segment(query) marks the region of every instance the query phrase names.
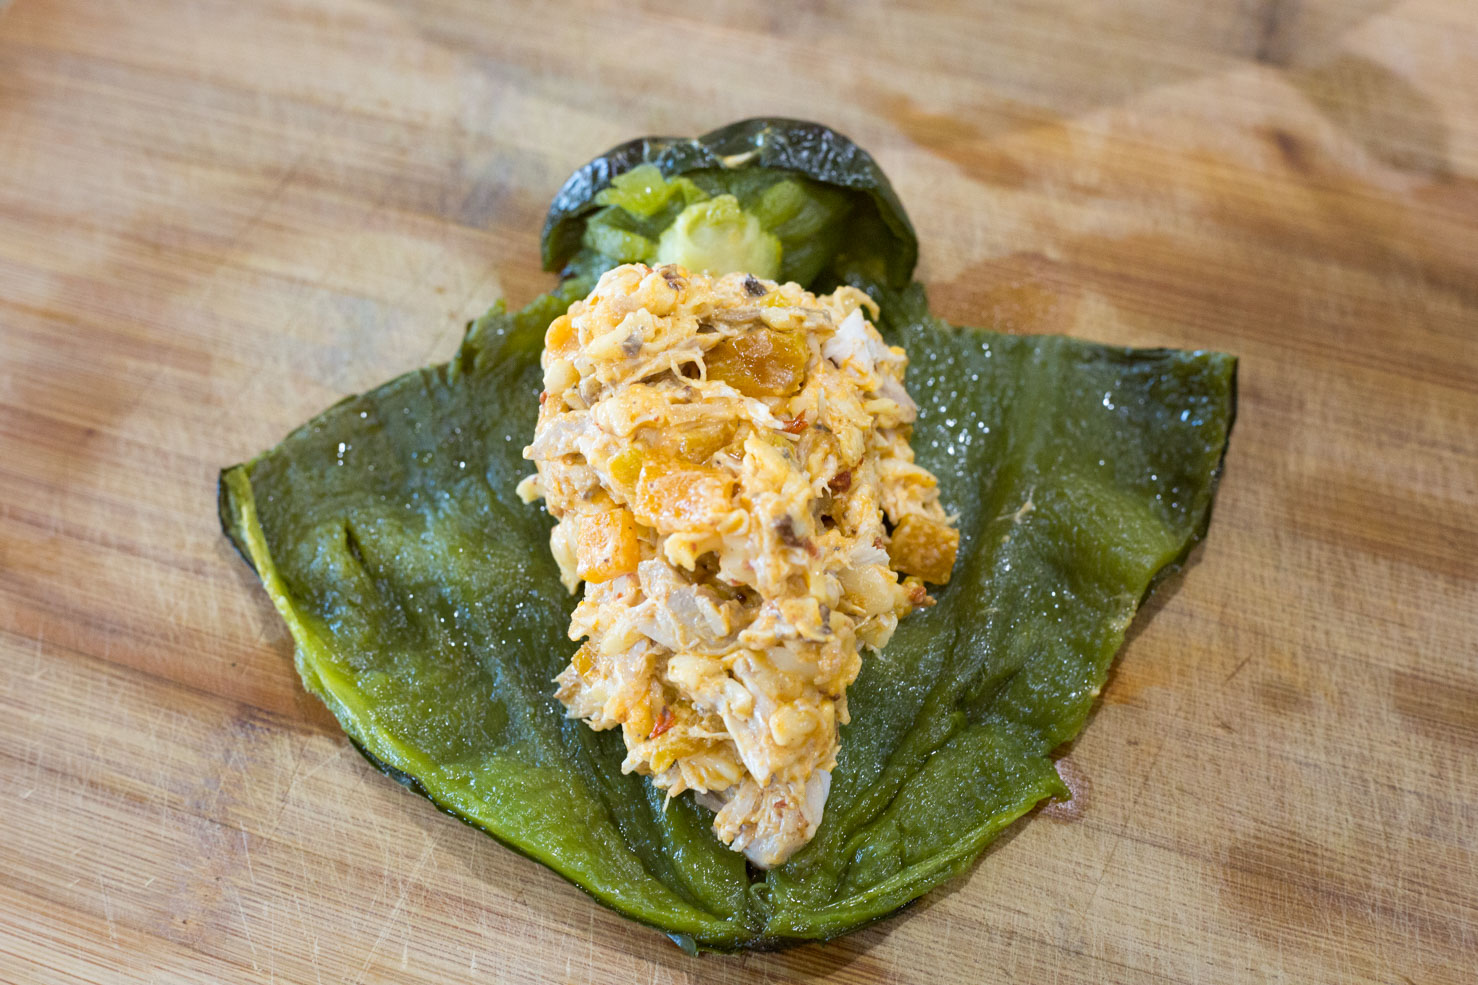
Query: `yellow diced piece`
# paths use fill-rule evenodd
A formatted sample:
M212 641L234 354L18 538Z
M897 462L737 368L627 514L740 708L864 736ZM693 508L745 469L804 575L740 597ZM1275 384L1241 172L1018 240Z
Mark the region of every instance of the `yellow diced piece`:
M722 340L705 355L705 362L708 379L727 383L742 394L751 397L791 395L800 390L804 383L809 351L802 334L761 328Z
M636 742L642 741L648 738L655 721L648 701L643 700L629 709L623 723L623 728L629 749Z
M915 513L902 518L893 532L888 549L891 564L894 569L909 575L915 575L933 584L947 584L956 558L959 542L959 531Z
M576 529L577 576L587 582L602 583L620 575L635 571L640 558L635 521L630 511L622 507L606 512L579 516Z
M594 669L594 649L588 642L581 645L571 659L571 665L580 677L588 679Z
M643 452L638 447L629 447L610 458L607 469L612 481L628 497L636 487L641 471L644 458Z

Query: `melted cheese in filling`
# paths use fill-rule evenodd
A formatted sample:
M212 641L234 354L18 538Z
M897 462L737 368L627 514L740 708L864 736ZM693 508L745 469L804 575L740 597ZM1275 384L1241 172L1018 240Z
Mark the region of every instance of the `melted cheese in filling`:
M860 670L860 647L881 648L911 609L932 603L922 583L948 581L959 537L939 504L936 478L914 463L908 440L917 409L902 385L907 356L884 342L871 323L876 307L862 291L844 287L825 297L741 274L712 278L673 266L625 265L605 273L591 294L550 325L542 358L545 385L534 440L524 453L538 468L518 489L527 502L542 496L555 519L551 548L570 590L586 585L569 627L571 640L585 640L558 679L557 699L594 729L621 728L628 754L622 768L643 773L671 796L691 789L716 812L713 828L722 840L763 868L779 864L811 838L820 822L838 749L838 726L848 720L846 690Z

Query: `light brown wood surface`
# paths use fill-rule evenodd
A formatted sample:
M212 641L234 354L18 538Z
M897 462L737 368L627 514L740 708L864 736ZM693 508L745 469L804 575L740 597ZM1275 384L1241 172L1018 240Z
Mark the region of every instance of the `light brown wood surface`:
M1470 0L1291 0L747 5L489 3L453 0L18 0L0 19L0 980L7 982L879 982L1470 983L1478 980L1478 10ZM568 172L611 144L647 132L692 133L761 113L816 118L850 134L879 157L916 221L935 308L951 320L1137 344L1221 348L1241 355L1241 410L1213 527L1196 563L1141 615L1094 718L1063 764L1079 796L1020 824L975 869L902 915L833 943L773 954L693 959L373 772L296 680L284 627L216 527L214 477L331 402L452 351L465 320L501 296L519 305L551 283L536 262L542 209Z

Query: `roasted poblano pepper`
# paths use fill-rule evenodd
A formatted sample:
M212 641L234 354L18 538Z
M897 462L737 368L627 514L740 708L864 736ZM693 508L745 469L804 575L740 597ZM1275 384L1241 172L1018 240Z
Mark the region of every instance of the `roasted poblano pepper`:
M495 309L471 326L456 357L335 405L256 459L222 472L219 512L227 534L251 563L294 636L299 673L373 764L449 811L558 872L619 912L664 930L686 949L738 950L834 936L881 917L963 870L1000 831L1045 798L1066 794L1051 754L1080 730L1140 600L1204 535L1235 408L1235 360L1220 353L1122 349L1063 338L950 327L929 315L922 287L910 282L917 246L903 208L872 158L845 138L812 123L748 120L696 140L646 139L621 146L578 170L556 197L544 231L544 263L564 272L560 287L517 314ZM536 414L543 329L605 269L625 260L659 260L664 254L693 262L762 263L819 291L845 281L868 289L881 304L880 329L910 354L909 387L922 408L912 441L919 461L939 478L946 507L959 513L960 559L936 606L907 618L883 653L868 657L849 695L851 712L823 821L813 841L780 868L758 873L713 837L708 812L684 796L669 802L641 776L621 773L622 737L565 718L551 682L575 647L565 636L573 603L548 552L549 516L515 496Z

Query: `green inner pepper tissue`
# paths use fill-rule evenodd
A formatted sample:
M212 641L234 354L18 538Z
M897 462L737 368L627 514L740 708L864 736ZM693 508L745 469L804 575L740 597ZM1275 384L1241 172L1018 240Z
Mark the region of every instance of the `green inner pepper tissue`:
M833 937L885 915L963 870L1000 831L1044 798L1066 795L1051 754L1080 730L1139 602L1203 537L1235 409L1235 359L1219 353L1114 348L1056 336L1026 336L950 326L929 315L923 288L910 281L917 249L906 213L869 155L817 124L752 119L694 140L648 138L618 147L575 173L553 202L544 235L544 264L563 273L558 288L516 314L496 308L471 326L456 357L335 405L257 458L221 473L222 527L254 568L295 639L298 672L371 762L449 811L558 872L618 912L664 930L685 949L736 950ZM545 381L539 362L546 329L609 268L667 257L695 267L757 264L816 293L861 287L878 306L877 330L909 354L908 388L919 405L911 442L918 463L938 477L941 503L958 517L958 560L935 605L904 618L882 652L865 658L851 688L824 816L807 844L772 869L758 871L714 836L712 811L621 768L627 752L619 731L594 731L565 714L554 685L576 646L566 637L574 604L548 547L553 518L517 495Z

